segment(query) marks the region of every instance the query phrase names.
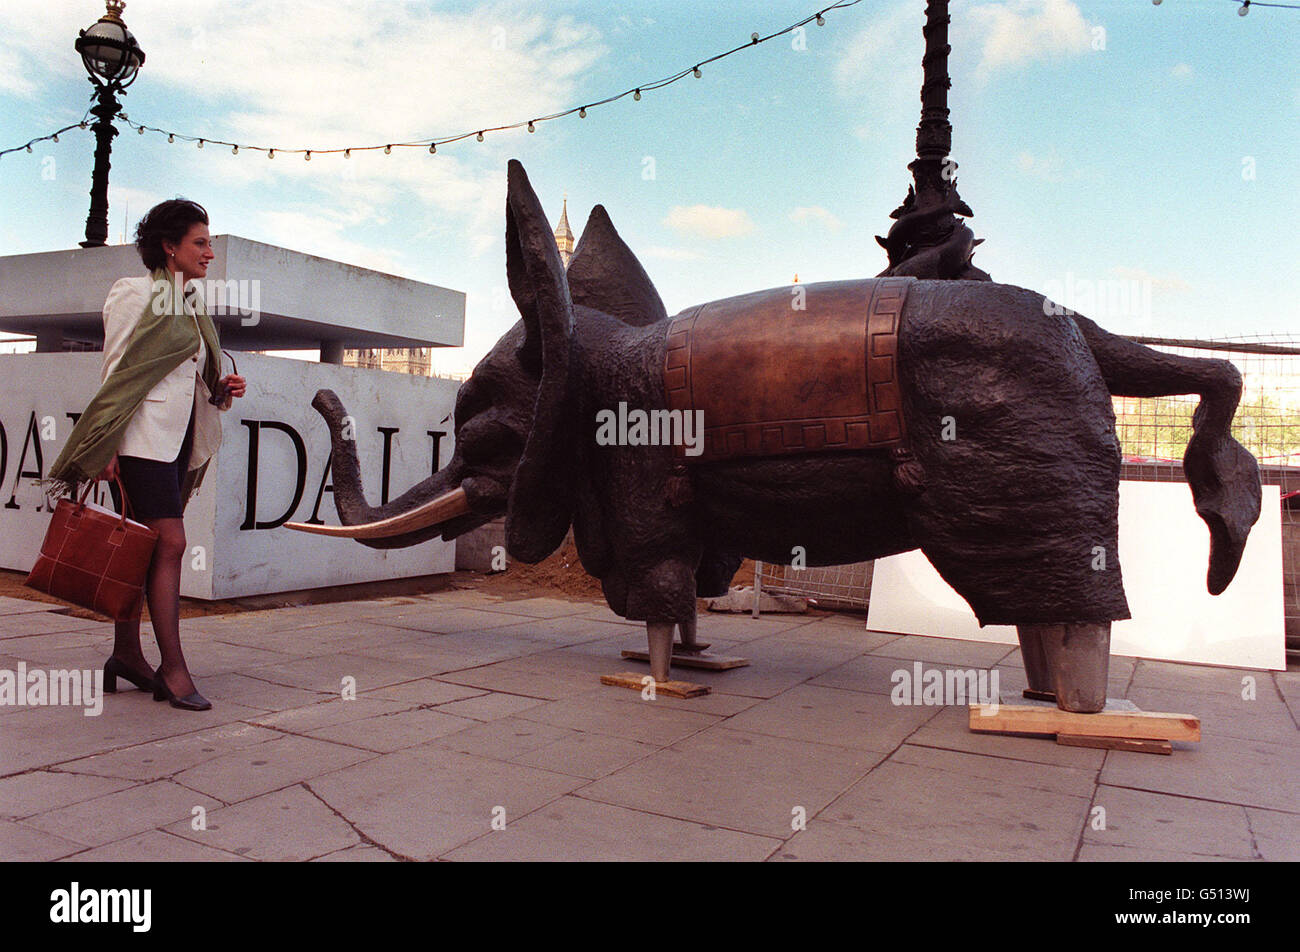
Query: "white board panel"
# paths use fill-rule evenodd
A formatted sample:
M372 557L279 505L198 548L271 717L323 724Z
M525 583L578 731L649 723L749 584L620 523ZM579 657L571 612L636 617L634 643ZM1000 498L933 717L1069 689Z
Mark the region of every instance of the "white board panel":
M1210 533L1196 513L1188 484L1125 481L1120 484L1120 563L1132 618L1112 625L1113 654L1164 660L1280 670L1285 668L1280 495L1278 486L1264 486L1262 514L1252 530L1236 577L1224 594L1211 597L1205 589ZM1017 643L1014 626L980 626L968 605L939 575L921 552L916 551L876 561L867 625L876 630L1010 644Z

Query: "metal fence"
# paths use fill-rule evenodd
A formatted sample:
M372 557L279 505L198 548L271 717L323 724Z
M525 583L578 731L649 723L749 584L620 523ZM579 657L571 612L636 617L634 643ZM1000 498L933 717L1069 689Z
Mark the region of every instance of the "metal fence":
M1300 658L1300 339L1259 336L1205 341L1146 338L1130 338L1163 351L1189 356L1222 358L1231 361L1243 375L1243 395L1234 419L1233 434L1260 462L1262 482L1281 487L1282 502L1283 583L1288 656ZM1199 398L1193 397L1113 398L1123 456L1122 479L1151 481L1184 481L1181 459L1191 433L1191 420ZM755 563L756 582L768 591L806 596L822 607L866 609L870 595L871 563L800 570L768 563Z

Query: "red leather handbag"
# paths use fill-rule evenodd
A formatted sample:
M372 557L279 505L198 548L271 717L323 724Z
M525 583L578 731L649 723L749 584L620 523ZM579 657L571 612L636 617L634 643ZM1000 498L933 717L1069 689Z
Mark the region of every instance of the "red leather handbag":
M121 515L85 501L95 481L88 481L80 499L75 502L69 496L58 501L36 563L25 582L27 586L119 621L137 618L141 609L143 589L158 537L157 532L142 524L128 519L129 505L124 488L119 478L116 482L124 503Z

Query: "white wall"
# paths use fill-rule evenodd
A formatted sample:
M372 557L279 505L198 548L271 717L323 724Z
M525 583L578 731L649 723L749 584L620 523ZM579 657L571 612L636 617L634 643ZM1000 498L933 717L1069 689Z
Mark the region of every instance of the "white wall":
M315 507L330 449L327 426L310 404L318 388L334 389L354 419L364 484L370 503L380 503L385 438L378 428L391 429L389 499L431 474L433 440L426 431L442 431L439 465L445 464L452 452L451 421L457 382L236 352L239 372L249 380L249 394L223 416L223 446L185 515L190 554L181 582L184 596L215 599L454 571L454 543L431 541L408 549L374 550L355 542L254 525L281 520L289 509L301 481L301 496L288 514L289 521L308 521ZM32 567L50 515L34 475L44 477L73 427L69 414L81 412L98 387L101 358L97 353L0 355L0 567L25 571ZM323 493L318 516L327 523L338 524L331 493ZM34 416L37 437L53 421L54 440L32 440L28 428ZM281 428L289 427L301 437L306 465L301 467L293 437ZM255 476L255 493L250 504L250 474ZM257 460L249 458L256 431Z

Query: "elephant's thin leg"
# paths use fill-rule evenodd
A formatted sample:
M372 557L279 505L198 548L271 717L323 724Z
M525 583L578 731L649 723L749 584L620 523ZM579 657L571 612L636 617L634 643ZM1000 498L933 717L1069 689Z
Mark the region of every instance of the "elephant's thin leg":
M1030 690L1043 693L1050 693L1054 690L1042 641L1043 632L1053 626L1038 624L1017 625L1017 635L1021 649L1023 664Z
M1045 626L1041 639L1059 709L1081 713L1097 713L1105 707L1108 673L1111 623L1101 623L1082 623Z
M648 638L651 674L657 682L670 680L670 671L674 626L673 622L646 622Z
M690 618L679 622L677 626L680 636L680 642L675 649L684 653L698 653L701 649L696 640L697 624L697 617L693 613Z

